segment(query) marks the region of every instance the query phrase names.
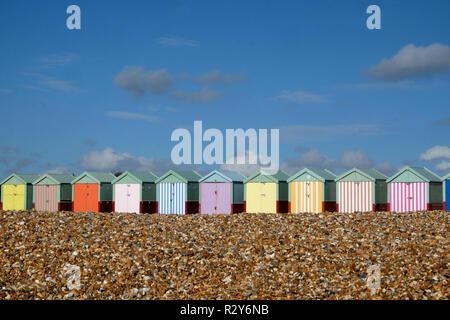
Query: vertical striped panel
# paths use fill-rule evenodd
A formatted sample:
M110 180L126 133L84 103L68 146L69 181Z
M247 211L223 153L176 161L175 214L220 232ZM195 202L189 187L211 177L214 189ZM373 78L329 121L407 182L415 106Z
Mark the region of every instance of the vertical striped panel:
M57 189L57 185L36 185L35 188L35 209L39 211L54 212L58 212Z
M292 181L291 184L291 211L294 213L318 213L322 212L322 182L318 181L312 181L308 182L304 181Z
M160 214L185 214L185 203L186 199L185 190L185 183L159 183L158 186L159 197L158 202L159 200L158 210Z
M339 191L339 212L351 213L356 212L367 212L372 211L373 197L373 182L360 182L346 181L342 181L338 183Z
M426 183L418 182L420 183L403 183L391 182L390 185L390 195L391 211L400 212L418 211L422 211L426 210Z

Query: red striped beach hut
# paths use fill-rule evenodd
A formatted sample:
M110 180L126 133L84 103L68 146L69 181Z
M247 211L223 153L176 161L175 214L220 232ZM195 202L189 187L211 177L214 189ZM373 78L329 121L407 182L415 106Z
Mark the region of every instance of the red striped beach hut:
M369 169L361 169L353 168L335 179L336 185L336 211L349 213L358 212L385 211L387 210L387 186L386 182L387 176L373 168Z
M388 179L388 199L389 203L388 207L389 211L396 212L406 212L432 210L440 210L442 207L442 184L441 179L438 175L426 168L414 167L406 166Z
M69 174L44 174L34 181L33 182L33 208L38 211L46 211L50 212L65 211L72 211L72 186L71 182L74 178L74 176Z

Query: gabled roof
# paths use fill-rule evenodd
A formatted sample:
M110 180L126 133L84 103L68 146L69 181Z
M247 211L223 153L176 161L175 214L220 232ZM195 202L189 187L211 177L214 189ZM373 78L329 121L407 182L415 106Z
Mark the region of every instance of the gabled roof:
M414 174L421 179L426 182L439 182L441 181L441 177L424 167L415 167L405 166L387 180L387 182L390 182L405 172L408 171Z
M367 168L363 169L359 169L362 171L378 180L386 180L388 177L384 174L374 168Z
M35 181L34 179L33 184L37 184L41 181L46 178L48 178L54 182L54 184L69 183L71 183L75 177L73 175L69 174L46 174L39 176Z
M272 175L263 174L261 171L251 176L244 180L244 183L246 183L250 182L256 178L260 176L262 176L266 177L270 180L277 183L287 181L287 180L289 177L290 176L286 173L280 170L278 172Z
M71 183L74 184L76 183L84 177L87 176L95 180L99 183L109 183L113 181L116 177L111 173L97 172L84 172L79 176L74 179Z
M442 181L449 180L450 180L450 173L448 173L448 174L442 177Z
M186 183L191 182L197 182L202 178L201 175L196 172L192 170L187 171L175 170L170 170L154 182L158 183L160 182L169 176L172 175L176 176L179 179Z
M206 180L215 174L219 175L220 176L226 180L230 182L242 182L244 181L246 177L238 172L225 170L214 170L198 181L202 182Z
M350 174L355 172L358 173L372 181L381 180L386 180L388 177L377 170L373 168L367 168L363 169L353 168L346 172L341 175L335 179L336 182L341 180Z
M39 175L37 174L19 174L13 173L1 182L0 184L4 184L5 183L12 178L15 177L22 181L23 183L24 184L31 183L39 177Z
M290 182L293 181L302 175L306 173L310 175L316 179L321 181L323 182L327 180L335 181L336 175L330 171L326 169L316 168L304 168L292 176L286 181Z
M122 174L110 182L113 183L113 184L120 180L124 177L128 175L130 175L142 183L145 182L154 182L159 178L151 172L147 171L126 171L122 173Z

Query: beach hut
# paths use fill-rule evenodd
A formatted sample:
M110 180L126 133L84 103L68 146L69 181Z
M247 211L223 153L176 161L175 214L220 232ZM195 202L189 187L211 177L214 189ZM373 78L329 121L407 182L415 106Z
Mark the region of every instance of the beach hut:
M442 210L442 182L440 177L428 169L426 168L412 167L406 166L393 175L387 180L388 186L388 195L389 211L398 212L420 211L431 210Z
M1 182L1 198L2 206L3 210L32 210L33 194L33 187L32 182L40 176L36 174L12 174Z
M287 180L290 176L282 171L278 171L276 174L270 175L260 172L251 176L244 181L245 202L244 202L245 212L254 213L288 213L288 187Z
M202 177L195 171L179 171L171 170L156 180L157 188L158 209L158 213L163 214L194 214L199 212L199 181Z
M246 177L237 172L223 170L219 171L215 170L210 173L199 180L200 184L200 213L205 214L222 214L239 213L244 212L244 187L243 182Z
M450 211L450 173L449 173L442 178L443 198L443 210Z
M361 169L353 168L335 179L336 185L336 210L339 212L345 212L349 213L358 212L381 211L387 211L387 191L386 176L375 169Z
M77 177L71 182L73 186L73 211L78 212L112 212L112 187L111 182L116 178L112 173L92 172L85 172Z
M304 168L292 176L287 180L289 188L289 212L294 213L321 213L326 211L331 212L336 211L336 192L335 181L336 175L327 169L311 168Z
M70 174L44 174L37 178L33 183L33 208L39 211L47 211L51 212L62 211L72 211L72 181L75 177Z
M150 172L126 171L112 181L113 187L113 212L138 213L157 213L156 187L155 181L158 177Z

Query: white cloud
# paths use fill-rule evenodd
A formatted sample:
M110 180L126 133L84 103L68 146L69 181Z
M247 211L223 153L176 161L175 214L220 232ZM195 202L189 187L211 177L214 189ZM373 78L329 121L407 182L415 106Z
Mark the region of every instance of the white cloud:
M375 165L375 169L389 176L394 174L397 169L391 163L387 161L383 162L382 162Z
M200 92L190 92L181 90L175 91L171 93L173 97L179 100L182 100L189 103L197 103L210 102L215 101L221 98L221 92L212 90L207 89L209 88L204 87Z
M149 122L157 122L161 119L155 116L151 116L142 114L129 112L114 111L110 111L106 114L110 117L122 119L135 120L141 120Z
M249 156L250 152L246 149L245 154L241 154L233 156L231 159L227 159L226 163L227 162L232 162L235 164L222 164L220 167L221 170L225 170L238 172L246 176L250 176L260 171L261 167L259 164L248 164L249 160ZM244 162L247 164L237 164L240 162ZM254 159L257 155L252 154ZM228 160L232 160L233 161L228 161Z
M420 160L426 161L428 162L441 161L435 166L436 170L438 170L443 172L448 170L449 168L450 170L450 147L446 146L437 145L431 148L430 148L420 155Z
M164 69L146 72L143 67L136 66L138 67L126 67L113 79L116 85L128 91L135 96L142 95L148 91L154 94L161 94L167 91L173 83L173 78L171 74Z
M450 47L446 45L437 43L424 47L417 47L412 44L407 45L400 50L396 55L391 58L382 60L377 64L364 71L367 76L380 80L395 81L428 75L448 72L450 68Z
M88 138L84 140L83 139L83 144L90 147L93 147L97 145L97 141L93 139L89 138Z
M72 81L56 79L46 79L39 82L42 86L59 91L67 93L71 93L79 91L79 88L74 85Z
M322 96L314 93L313 93L302 91L293 91L283 90L280 95L276 96L275 99L281 101L285 102L298 104L315 103L320 103L328 101Z
M137 163L136 159L127 153L117 153L111 148L107 148L102 151L93 151L83 156L79 160L79 165L84 169L89 170L110 171L116 169L120 169L128 167L135 167Z
M315 148L310 149L300 153L299 157L289 159L283 163L282 162L281 168L291 175L306 167L317 168L335 168L335 161L322 153L319 149Z
M443 161L438 164L437 164L435 168L438 170L443 171L449 170L450 168L450 161Z
M219 70L214 70L193 79L198 83L207 84L225 84L227 85L234 84L246 81L247 78L245 73L242 72L237 74L224 74Z
M306 167L313 168L326 168L338 174L354 167L359 168L370 168L374 167L384 173L389 174L393 173L395 169L388 161L376 164L364 151L354 151L348 150L342 152L338 160L336 160L322 153L319 149L315 148L308 149L298 148L299 156L288 160L282 163L281 168L288 173L293 174Z
M445 119L440 120L437 122L438 124L450 126L450 117Z
M356 83L350 84L336 85L335 88L340 89L350 89L373 90L396 89L418 89L423 87L423 84L419 83L415 80L400 80L396 82L384 82L376 81Z
M365 152L361 151L344 151L341 156L339 162L339 166L343 168L350 169L355 167L360 168L369 168L373 166L373 162Z
M55 168L48 170L47 173L52 174L68 174L72 173L68 167L55 167Z
M162 45L172 47L182 47L186 46L191 47L195 47L199 45L199 42L194 40L185 39L177 36L164 36L166 37L161 37L156 39L157 42Z
M307 141L330 140L342 138L344 136L370 136L383 134L383 130L376 125L362 124L354 124L350 125L288 125L280 127L280 139L284 141L296 141L294 142Z
M157 159L153 158L137 157L125 152L121 153L116 151L112 148L107 148L102 151L92 151L82 156L78 161L78 165L84 170L101 171L122 172L126 170L150 171L158 175L160 175L171 169L180 169L181 167L173 164L170 159Z
M0 145L0 171L7 175L8 175L14 172L19 172L28 167L32 165L37 163L36 158L38 158L40 154L34 154L34 153L26 155L22 153L22 151L17 147L8 145L4 146Z
M45 67L59 67L66 66L71 64L78 59L79 59L79 56L75 54L71 53L64 53L62 54L53 54L46 56L38 58L37 61L43 65Z
M24 72L23 75L29 77L36 79L36 84L30 85L23 85L22 87L29 89L43 91L49 91L49 89L54 90L60 91L66 93L73 93L81 90L75 85L73 81L49 77L43 74L37 73Z
M0 88L0 94L9 94L13 92L11 89L4 88Z
M427 150L423 153L420 156L420 160L428 161L441 160L450 160L450 148L447 146L443 146L437 145Z

